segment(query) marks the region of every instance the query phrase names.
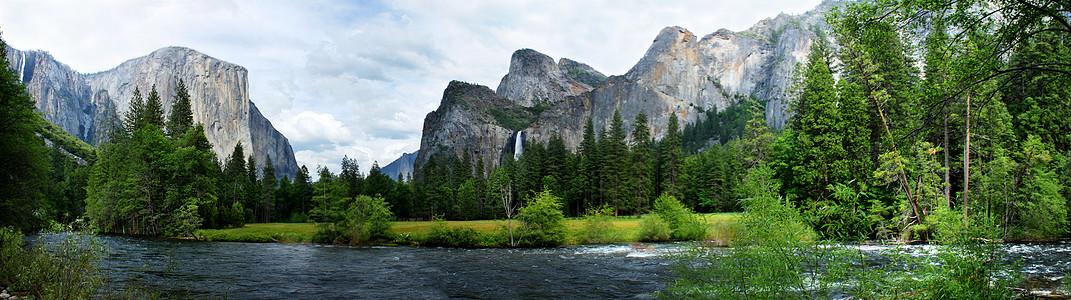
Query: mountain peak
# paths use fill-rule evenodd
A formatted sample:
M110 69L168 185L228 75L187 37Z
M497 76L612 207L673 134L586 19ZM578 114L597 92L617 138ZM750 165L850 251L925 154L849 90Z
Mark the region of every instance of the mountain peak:
M565 70L549 56L531 49L521 49L514 52L511 58L509 73L503 77L495 92L521 106L530 107L541 105L551 106L559 102L568 96L575 96L593 89L592 85L573 78L569 76L569 71ZM577 63L574 67L585 65ZM574 71L578 74L587 72Z

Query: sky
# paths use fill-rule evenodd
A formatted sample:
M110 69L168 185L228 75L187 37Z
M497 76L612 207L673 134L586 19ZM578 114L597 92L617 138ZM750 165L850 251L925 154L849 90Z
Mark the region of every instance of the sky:
M800 14L817 6L821 0L701 0L653 1L635 0L511 1L457 0L342 1L238 1L216 0L132 1L4 0L0 8L0 32L9 45L22 50L44 50L81 73L100 72L167 46L184 46L249 69L250 99L292 144L298 162L311 170L324 165L337 174L343 156L356 158L365 173L375 160L384 167L405 152L418 151L425 115L438 107L443 91L451 79L480 84L495 89L508 70L511 53L529 47L557 59L564 57L583 62L608 75L623 75L641 58L659 31L666 26L682 26L700 37L723 28L735 31L745 30L760 20L783 13Z

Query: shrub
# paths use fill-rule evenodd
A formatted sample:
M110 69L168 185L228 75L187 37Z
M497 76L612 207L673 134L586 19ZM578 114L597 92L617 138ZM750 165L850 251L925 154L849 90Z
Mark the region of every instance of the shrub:
M451 227L447 226L445 221L438 220L425 237L424 244L434 246L467 247L475 247L483 245L484 239L482 235L475 229L464 227Z
M851 297L862 299L1006 299L1014 297L1013 285L1021 280L1021 274L1002 262L1002 258L995 255L996 246L962 238L948 240L961 242L942 249L936 257L912 256L895 248L885 253L890 261L874 266L873 261L860 251L837 245L823 245L814 241L815 232L806 225L798 210L776 193L780 188L771 168L761 165L749 171L743 190L749 198L742 200L745 212L741 218L740 233L732 248L723 251L704 247L693 247L675 255L675 279L660 296L669 298L781 299ZM956 228L939 228L961 223L946 212L939 212L940 224L938 230L960 234Z
M664 194L655 200L653 207L653 212L661 218L669 227L673 239L678 240L698 240L704 238L707 233L707 225L694 213L673 196Z
M669 241L672 236L672 231L670 228L669 224L656 214L649 214L644 216L640 223L639 234L638 240L645 242L662 242Z
M616 240L616 232L611 220L613 213L613 209L609 205L605 205L597 209L590 209L585 215L583 224L576 233L576 239L579 244L595 244L611 242Z
M42 235L37 240L33 246L26 247L23 241L23 235L10 228L0 228L0 286L10 287L13 291L24 291L37 298L48 299L86 299L94 297L103 286L105 282L104 274L99 270L99 262L106 253L106 247L92 234L70 232Z
M518 218L522 223L519 241L519 245L540 247L557 246L563 244L566 239L566 228L561 208L560 198L556 197L549 190L545 190L529 200L529 205L521 208Z
M372 241L384 241L392 239L390 222L394 217L389 206L383 198L379 197L374 198L362 195L356 198L346 211L342 220L331 224L319 224L315 240L336 243L362 244Z

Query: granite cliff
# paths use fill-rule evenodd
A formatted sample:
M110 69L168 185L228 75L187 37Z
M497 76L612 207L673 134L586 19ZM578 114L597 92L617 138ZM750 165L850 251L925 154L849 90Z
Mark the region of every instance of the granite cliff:
M829 26L824 21L824 14L839 2L829 1L802 15L782 15L761 21L745 31L735 32L723 29L699 38L686 28L668 27L660 31L645 54L626 74L607 78L587 65L563 58L556 65L550 57L529 49L518 50L513 54L509 71L496 90L500 99L481 93L482 97L472 97L479 104L464 106L448 103L453 83L444 94L443 104L426 118L417 166L421 166L431 154L446 152L461 156L466 151L495 165L503 155L512 154L514 134L521 130L531 142L544 143L553 135L561 136L568 148L575 150L582 138L583 125L590 117L597 130L605 130L615 110L619 111L625 121L626 132L631 132L631 121L639 113L648 114L654 139L665 137L669 114L676 113L683 123L691 123L705 117L701 112L726 109L747 97L766 102L768 124L779 129L790 116L786 104L796 63L804 62L812 43L826 37ZM487 118L480 118L471 108L485 109L505 102L510 110L527 110L537 115L531 122L523 125L499 123ZM489 89L481 85L470 89Z
M145 96L155 83L163 103L165 115L169 114L175 87L180 79L185 81L190 95L194 121L205 124L206 135L221 161L227 157L239 141L261 165L270 154L278 176L288 175L292 177L298 169L293 151L286 137L277 131L249 99L246 69L187 48L177 47L162 48L146 56L129 60L110 70L92 74L81 74L58 62L45 51L21 51L8 47L8 58L37 102L37 109L44 117L80 139L93 144L99 142L102 122L126 112L135 87L139 88Z
M388 175L391 178L396 180L400 178L405 180L412 175L414 163L416 161L417 151L412 153L403 153L401 157L381 168L381 173Z

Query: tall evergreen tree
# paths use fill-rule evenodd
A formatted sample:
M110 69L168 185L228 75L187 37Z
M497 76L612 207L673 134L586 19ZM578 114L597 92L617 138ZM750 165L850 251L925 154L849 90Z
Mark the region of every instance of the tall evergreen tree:
M149 94L145 101L144 110L138 120L137 127L143 127L151 124L162 129L165 124L161 99L158 93L155 85L153 85Z
M0 170L4 170L4 175L0 177L0 216L0 227L13 227L21 229L32 229L44 225L43 221L36 212L45 208L45 204L41 202L45 185L45 175L49 173L49 167L47 159L47 150L42 139L34 134L37 126L33 100L18 76L10 67L10 63L6 59L6 43L0 38L0 104L0 157Z
M661 190L663 194L667 194L674 197L681 198L679 177L681 176L683 160L682 139L679 121L675 112L671 112L668 123L666 136L661 143L661 169L662 173L661 180Z
M637 212L643 211L645 206L651 197L653 181L651 151L651 134L646 113L640 113L635 117L632 135L632 145L629 166L631 173L629 185L633 209Z
M360 172L358 163L356 159L348 158L348 156L344 156L341 165L340 179L345 183L347 190L348 197L355 197L364 193L364 177Z
M629 163L627 145L625 141L626 135L623 125L623 121L619 112L615 110L603 144L603 159L601 163L603 187L606 200L614 209L615 216L619 215L620 211L628 208L629 201L624 200L629 196L627 192L628 168Z
M184 81L180 79L175 89L175 94L173 98L171 111L166 128L169 136L176 138L184 133L193 126L193 120L190 96Z
M262 217L261 222L272 222L275 210L276 196L276 192L278 181L276 178L276 171L270 156L269 154L266 158L262 173L261 183L262 189L262 203L260 206L262 211L259 213Z
M577 178L578 185L582 200L578 202L578 213L581 213L589 207L593 205L596 198L598 179L597 175L599 156L597 145L598 140L593 125L593 120L589 117L586 121L583 132L582 140L579 147L579 164Z
M243 187L244 201L243 205L249 210L245 217L246 222L256 222L267 217L259 214L264 211L262 199L263 188L258 176L258 169L254 156L248 155L246 162L246 178L245 182L246 186Z

